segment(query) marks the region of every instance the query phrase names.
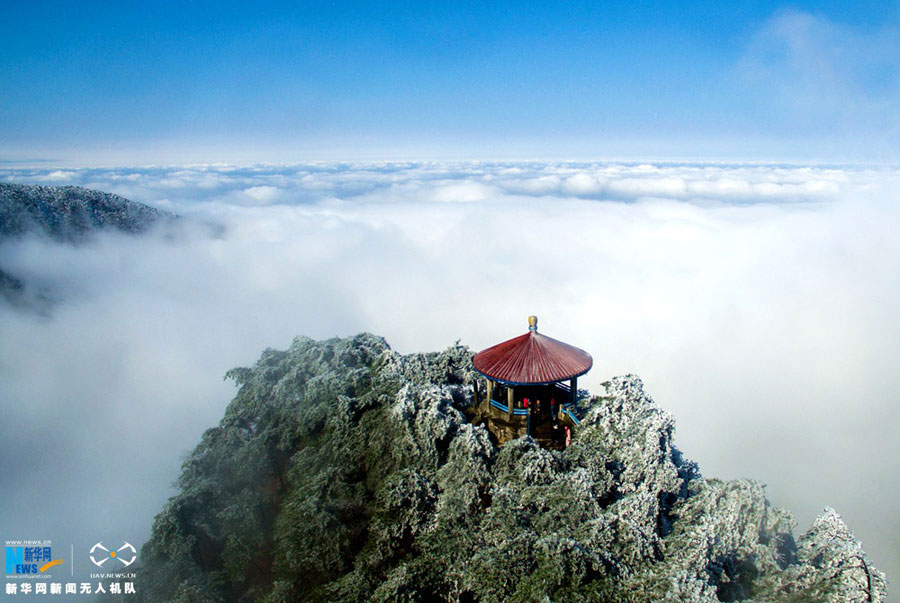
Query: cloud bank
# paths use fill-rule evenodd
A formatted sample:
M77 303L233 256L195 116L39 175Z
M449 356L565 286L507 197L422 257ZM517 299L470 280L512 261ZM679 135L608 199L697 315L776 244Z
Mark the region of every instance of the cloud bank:
M0 308L0 377L3 381L0 486L7 495L0 522L22 532L7 537L73 539L88 546L101 538L143 541L178 472L179 459L222 414L234 388L220 378L229 367L252 364L264 347L285 348L296 334L320 338L366 331L382 334L400 352L439 350L459 339L476 350L524 332L528 314L539 314L543 332L591 351L596 364L582 382L590 390L616 374L636 373L678 422L677 443L710 477L753 477L767 483L772 502L792 509L805 526L825 504L838 508L888 577L900 575L894 508L900 504L900 445L897 438L900 338L896 309L900 303L900 215L895 194L900 174L892 169L746 164L518 163L316 163L287 166L208 165L140 168L0 169L1 180L89 186L226 227L219 237L202 228L179 237L102 235L76 248L30 238L0 246L8 270L54 282L62 300L49 319Z

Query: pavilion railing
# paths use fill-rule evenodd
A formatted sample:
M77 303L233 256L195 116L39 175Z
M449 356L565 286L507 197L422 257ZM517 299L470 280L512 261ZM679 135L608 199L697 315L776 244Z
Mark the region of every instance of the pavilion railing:
M575 425L581 423L574 413L574 404L570 402L561 404L561 411L571 419ZM490 402L491 406L505 413L509 412L508 406L492 399ZM528 416L529 413L529 409L521 408L513 408L513 415L518 416Z
M574 403L570 402L568 403L564 403L561 407L564 414L568 415L575 425L577 426L580 422L573 412L574 408Z
M490 402L491 406L498 409L505 413L509 412L508 406L501 403L497 401L492 399ZM529 411L524 408L513 408L513 415L523 416L527 416Z

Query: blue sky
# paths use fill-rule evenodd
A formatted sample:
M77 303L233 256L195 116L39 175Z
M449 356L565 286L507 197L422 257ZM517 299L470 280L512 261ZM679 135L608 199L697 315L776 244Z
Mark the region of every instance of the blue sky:
M894 2L744 3L697 2L675 3L522 2L270 3L90 3L5 1L0 10L0 160L41 159L77 161L283 161L346 158L633 158L805 160L897 160L900 124L900 4Z

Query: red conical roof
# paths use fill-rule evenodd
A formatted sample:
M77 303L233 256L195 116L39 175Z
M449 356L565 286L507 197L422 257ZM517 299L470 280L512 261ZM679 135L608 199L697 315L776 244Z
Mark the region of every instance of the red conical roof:
M570 379L585 374L592 366L592 357L585 351L537 332L535 317L534 324L527 333L483 350L475 355L473 361L475 369L480 373L493 380L515 385L548 383Z

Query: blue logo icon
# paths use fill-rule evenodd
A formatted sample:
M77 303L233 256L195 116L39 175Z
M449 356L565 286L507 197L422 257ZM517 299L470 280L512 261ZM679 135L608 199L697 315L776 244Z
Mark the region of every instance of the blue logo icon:
M44 573L50 568L63 563L62 559L53 560L51 546L6 546L5 557L7 575L18 575Z

